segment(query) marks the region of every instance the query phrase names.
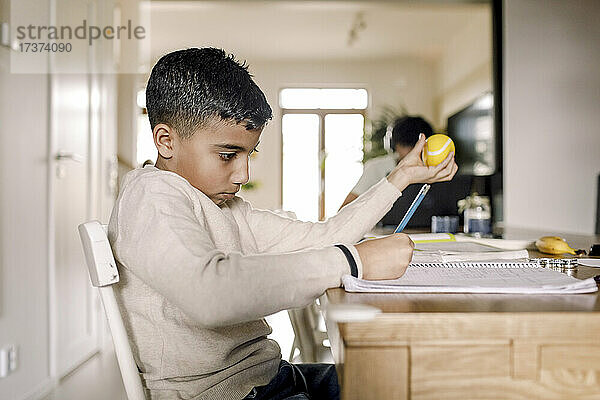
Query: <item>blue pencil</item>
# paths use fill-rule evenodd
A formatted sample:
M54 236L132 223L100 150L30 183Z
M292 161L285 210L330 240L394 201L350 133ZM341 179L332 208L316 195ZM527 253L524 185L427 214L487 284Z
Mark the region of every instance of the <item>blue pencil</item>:
M409 221L427 193L431 186L428 184L424 184L404 216L398 226L393 233L401 232L405 228Z

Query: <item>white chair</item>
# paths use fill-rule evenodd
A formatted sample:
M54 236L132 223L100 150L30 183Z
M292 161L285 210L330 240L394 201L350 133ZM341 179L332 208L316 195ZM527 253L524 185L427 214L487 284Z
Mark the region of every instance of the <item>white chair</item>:
M109 242L106 233L106 225L102 225L97 221L92 221L81 224L78 228L89 273L92 285L98 288L113 339L117 359L121 373L128 400L145 400L146 396L138 370L130 348L126 332L116 300L112 284L119 282L119 275Z
M330 348L325 345L325 341L328 337L324 327L324 323L319 304L316 301L303 308L293 309L288 310L288 315L295 335L291 350L289 357L289 361L306 363L331 362L332 358ZM299 352L298 356L294 357L297 348Z
M297 360L304 363L326 362L330 362L331 356L330 348L324 345L324 341L328 338L325 330L321 328L321 324L324 328L324 322L320 310L319 303L316 301L311 304L303 308L292 309L288 310L288 314L294 333L294 339L289 357L290 362ZM296 214L292 211L288 211L279 209L272 211L276 214L293 219L297 219ZM299 350L299 355L294 357L296 350Z

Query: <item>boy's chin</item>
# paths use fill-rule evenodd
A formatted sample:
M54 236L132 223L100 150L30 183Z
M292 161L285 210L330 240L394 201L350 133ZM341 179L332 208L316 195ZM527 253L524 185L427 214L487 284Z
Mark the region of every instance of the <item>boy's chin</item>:
M211 199L215 204L219 205L219 206L224 204L225 202L234 198L236 196L233 194L229 194L219 193L219 194L212 196Z

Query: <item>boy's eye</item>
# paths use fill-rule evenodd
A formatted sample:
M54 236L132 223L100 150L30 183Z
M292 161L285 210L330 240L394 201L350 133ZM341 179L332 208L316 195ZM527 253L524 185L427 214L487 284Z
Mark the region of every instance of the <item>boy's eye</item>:
M230 153L219 153L219 157L220 156L222 160L227 161L228 161L234 158L236 154L237 153L234 152Z

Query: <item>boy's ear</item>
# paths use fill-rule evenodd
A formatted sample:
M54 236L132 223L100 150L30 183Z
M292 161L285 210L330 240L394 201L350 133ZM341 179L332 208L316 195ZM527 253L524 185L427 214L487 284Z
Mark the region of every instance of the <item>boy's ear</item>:
M175 138L174 136L176 133L172 128L165 124L157 124L153 130L153 136L154 142L159 154L159 156L165 159L169 159L173 157L174 153L173 147Z

